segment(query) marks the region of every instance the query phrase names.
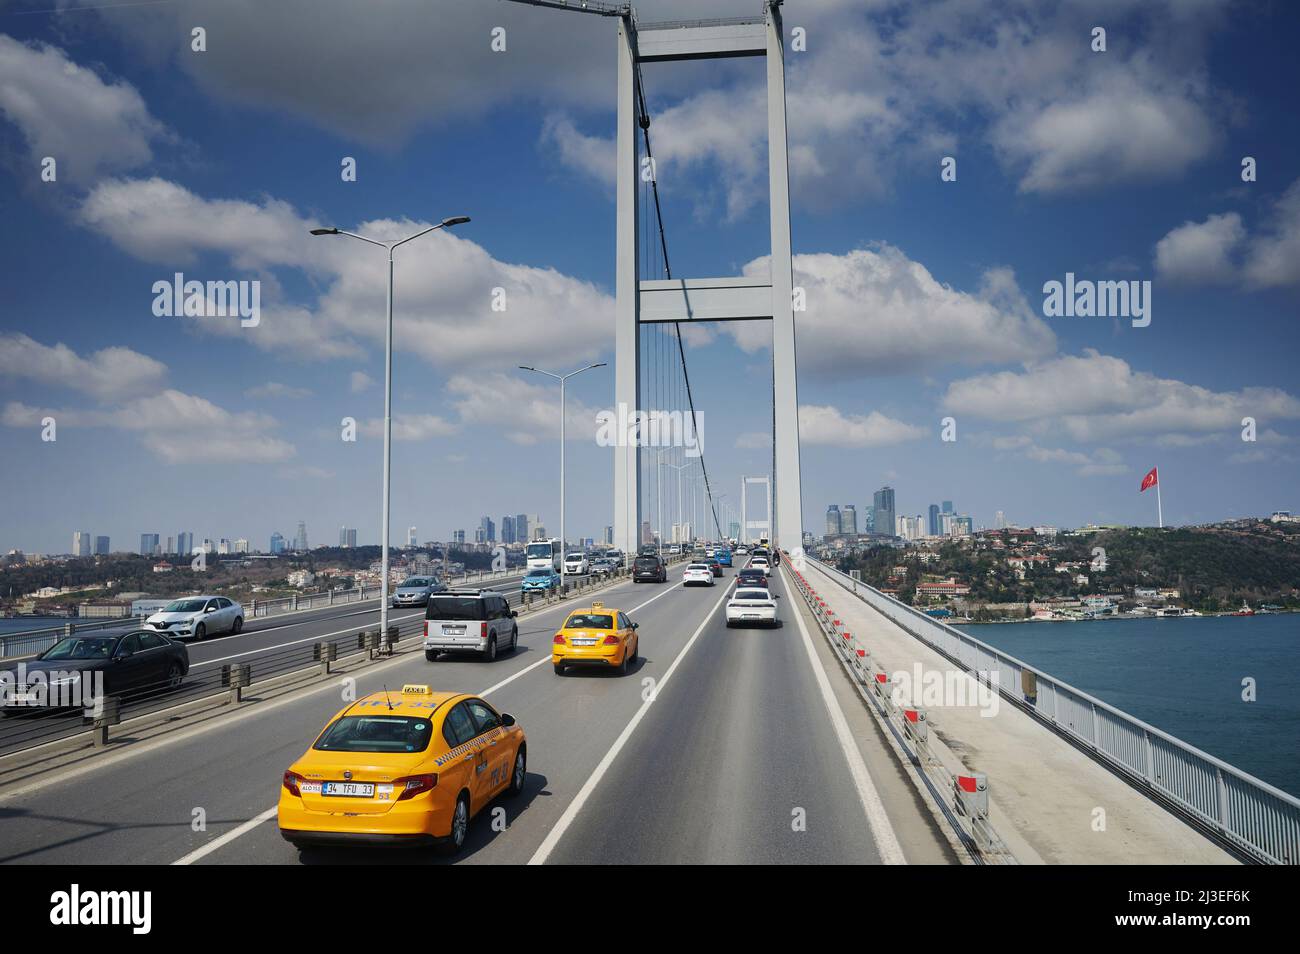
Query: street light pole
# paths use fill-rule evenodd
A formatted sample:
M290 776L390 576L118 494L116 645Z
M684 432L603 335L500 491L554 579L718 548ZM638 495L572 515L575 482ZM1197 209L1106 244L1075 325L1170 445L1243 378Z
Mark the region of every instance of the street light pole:
M382 645L387 645L390 602L389 591L390 505L391 479L391 409L392 393L394 249L433 231L470 222L469 216L447 217L440 222L396 242L386 243L334 227L311 229L312 236L343 235L387 249L388 267L386 301L385 361L385 387L381 532L381 589L380 636Z
M557 379L560 383L561 404L560 409L560 539L561 543L560 592L563 597L566 575L565 564L567 560L567 543L565 531L565 385L567 378L595 368L606 366L605 362L594 364L563 374L528 366L517 366L522 370L538 373Z

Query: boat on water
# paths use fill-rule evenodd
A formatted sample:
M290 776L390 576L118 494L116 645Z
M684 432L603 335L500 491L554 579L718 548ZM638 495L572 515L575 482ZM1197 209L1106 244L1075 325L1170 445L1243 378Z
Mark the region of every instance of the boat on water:
M1160 618L1199 617L1201 614L1197 611L1187 608L1172 606L1166 606L1158 609L1155 615Z
M1244 599L1240 608L1231 614L1234 616L1255 616L1255 610L1248 606Z

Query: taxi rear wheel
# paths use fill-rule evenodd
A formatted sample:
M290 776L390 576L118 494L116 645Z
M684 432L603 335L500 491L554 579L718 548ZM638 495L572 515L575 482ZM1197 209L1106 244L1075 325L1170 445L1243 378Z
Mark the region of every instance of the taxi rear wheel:
M553 664L554 671L556 675L561 675L561 676L565 674L565 664L557 662Z
M516 797L522 793L526 778L526 746L521 744L517 751L507 794L511 797Z
M454 809L449 836L442 846L445 853L451 855L458 853L464 845L467 836L469 823L469 802L467 794L462 793L458 798Z

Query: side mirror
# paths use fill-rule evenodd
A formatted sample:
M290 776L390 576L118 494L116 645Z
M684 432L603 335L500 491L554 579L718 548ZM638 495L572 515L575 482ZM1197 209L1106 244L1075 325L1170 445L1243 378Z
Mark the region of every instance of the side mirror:
M513 610L509 610L509 614L511 618L517 618L517 611Z
M206 613L210 613L215 612L217 608L215 607L207 607L204 612Z
M516 724L516 720L514 716L504 712L501 716L502 725L506 727L511 727Z
M639 629L639 623L635 622L631 623L631 628L634 630Z

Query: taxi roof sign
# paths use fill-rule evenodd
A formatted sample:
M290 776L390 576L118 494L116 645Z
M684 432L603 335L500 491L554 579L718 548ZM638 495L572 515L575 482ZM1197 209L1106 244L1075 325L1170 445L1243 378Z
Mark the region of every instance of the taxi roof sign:
M405 684L402 688L402 694L411 694L428 695L432 693L431 687L426 684Z
M603 608L604 605L602 601L593 601L591 605L591 609L598 609Z

